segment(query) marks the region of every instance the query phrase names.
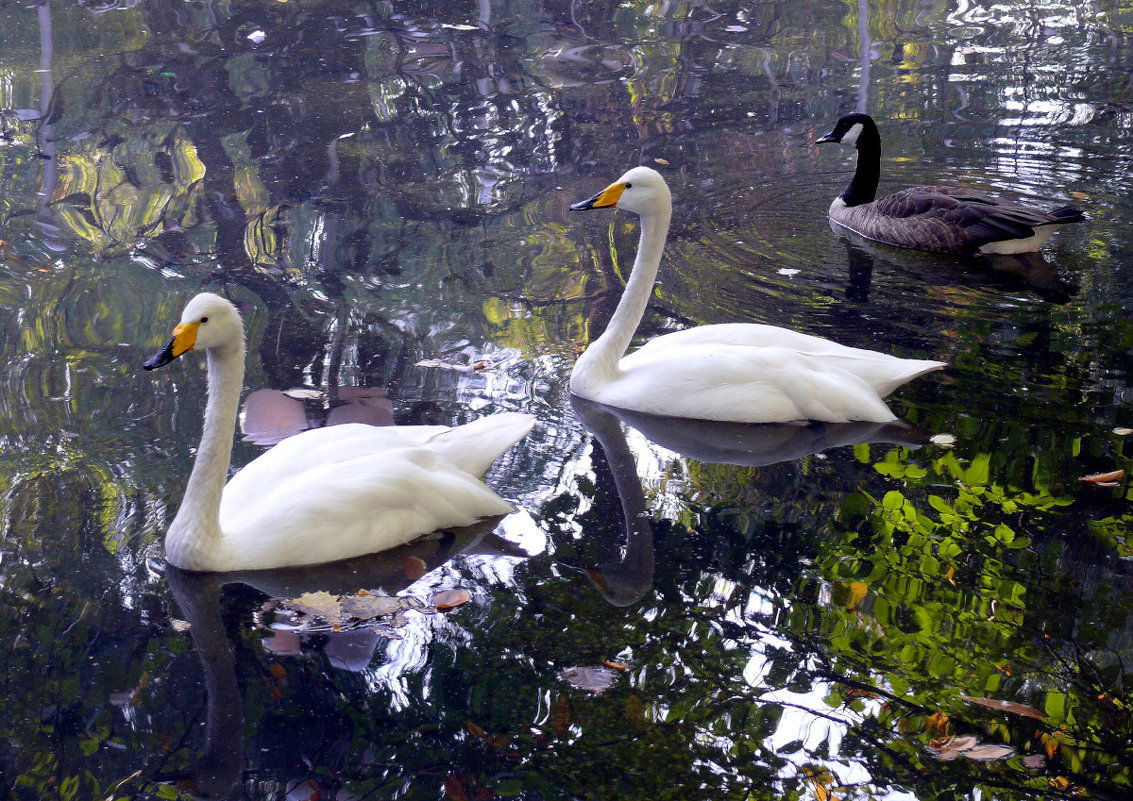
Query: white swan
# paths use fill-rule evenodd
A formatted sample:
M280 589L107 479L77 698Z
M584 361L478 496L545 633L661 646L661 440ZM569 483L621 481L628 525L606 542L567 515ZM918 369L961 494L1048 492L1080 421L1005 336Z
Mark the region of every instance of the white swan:
M212 293L200 293L189 302L167 346L143 365L150 371L193 349L207 350L209 392L201 441L181 506L165 537L166 560L180 568L199 571L251 570L324 563L389 549L437 529L468 525L481 518L506 514L514 508L477 479L499 455L530 431L534 417L516 413L495 414L456 428L437 426L378 427L350 424L310 430L291 437L252 461L226 485L244 370L244 327L232 303Z
M605 331L577 360L569 384L573 394L615 407L661 415L723 421L764 423L801 421L844 422L855 421L888 422L897 419L881 399L903 383L946 365L938 361L903 359L868 350L847 347L827 340L778 327L755 324L706 325L664 335L624 355L651 296L671 217L671 195L661 174L647 167L635 167L597 195L569 207L574 210L614 207L628 210L640 215L641 229L638 253L623 295Z

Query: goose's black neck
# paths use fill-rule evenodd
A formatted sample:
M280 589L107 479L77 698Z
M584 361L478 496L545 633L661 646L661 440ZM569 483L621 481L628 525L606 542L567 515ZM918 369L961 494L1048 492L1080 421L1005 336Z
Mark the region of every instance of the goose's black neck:
M880 175L881 141L877 127L871 122L865 125L856 142L857 162L855 173L848 186L841 196L847 207L851 207L871 202L875 199Z

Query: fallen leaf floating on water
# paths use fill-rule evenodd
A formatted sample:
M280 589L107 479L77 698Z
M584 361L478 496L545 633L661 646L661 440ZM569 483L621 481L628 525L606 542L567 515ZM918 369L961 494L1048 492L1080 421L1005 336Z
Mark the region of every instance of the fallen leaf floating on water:
M612 669L624 672L628 669L628 665L626 663L617 661L603 660L602 665Z
M411 595L387 596L361 589L356 595L337 596L324 592L307 593L295 599L287 600L280 599L269 602L261 613L274 609L282 614L271 624L274 632L287 631L302 634L331 631L335 632L363 627L378 634L391 638L401 637L393 630L407 626L408 620L404 613L408 611L431 614L457 607L467 602L471 596L467 590L454 590L440 593L429 603Z
M404 608L404 604L401 598L368 594L352 596L343 599L341 605L342 611L348 616L362 620L392 615Z
M1086 476L1080 477L1079 481L1094 484L1098 486L1108 487L1117 486L1117 482L1125 476L1125 471L1121 469L1113 471L1093 474Z
M418 367L443 369L463 373L470 373L494 371L496 366L492 362L485 360L478 360L469 364L449 362L438 359L424 359L414 364Z
M601 694L610 688L618 677L616 672L604 667L570 667L562 670L558 677L575 687L595 695Z
M471 595L467 590L459 589L441 592L433 596L432 602L438 611L447 611L465 604L470 600Z
M1037 719L1045 719L1047 714L1033 707L1019 703L983 697L977 697L961 695L962 700L974 704L997 710Z
M174 631L181 632L187 631L191 628L191 624L186 621L179 619L171 619L170 622L171 627Z
M941 447L951 447L955 445L956 441L956 437L951 434L942 433L931 436L930 438L930 442Z
M1119 436L1128 436L1129 434L1133 434L1133 428L1123 427L1117 427L1112 429L1112 433Z
M976 761L996 761L1009 758L1015 754L1014 748L1004 745L982 744L973 736L948 737L930 744L929 749L940 761L950 761L960 756Z
M415 581L425 575L427 571L427 566L423 559L415 556L405 556L401 558L400 563L403 575L411 581Z
M338 597L324 591L306 593L300 597L287 602L291 608L305 614L322 618L331 624L340 624L342 620L342 609Z

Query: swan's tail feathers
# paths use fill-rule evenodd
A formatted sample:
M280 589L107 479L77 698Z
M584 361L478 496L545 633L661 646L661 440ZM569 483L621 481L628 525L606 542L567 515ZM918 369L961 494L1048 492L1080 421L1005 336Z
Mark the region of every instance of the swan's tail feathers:
M435 435L428 440L427 447L438 457L473 475L482 476L495 460L505 451L525 436L533 428L535 417L528 414L508 412L486 416L466 424Z
M886 377L888 381L875 383L875 388L881 397L885 397L900 386L922 375L947 367L947 363L933 360L903 359L899 361L900 369L893 371Z
M1084 211L1076 206L1068 205L1054 210L1050 212L1050 216L1057 218L1054 224L1062 224L1082 221L1086 219Z

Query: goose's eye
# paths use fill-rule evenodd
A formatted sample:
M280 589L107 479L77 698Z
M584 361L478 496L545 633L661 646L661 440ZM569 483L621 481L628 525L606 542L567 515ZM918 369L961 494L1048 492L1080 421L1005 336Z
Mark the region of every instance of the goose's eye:
M200 319L200 323L206 323L208 322L208 318L209 317L205 316Z
M632 183L628 182L624 184L625 189L629 189L632 188Z

